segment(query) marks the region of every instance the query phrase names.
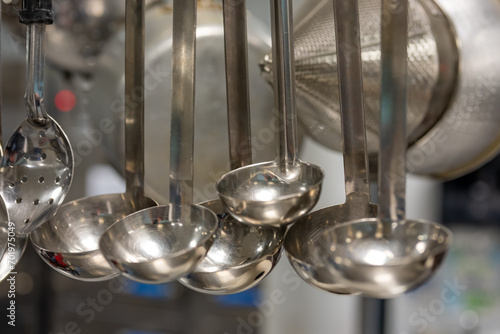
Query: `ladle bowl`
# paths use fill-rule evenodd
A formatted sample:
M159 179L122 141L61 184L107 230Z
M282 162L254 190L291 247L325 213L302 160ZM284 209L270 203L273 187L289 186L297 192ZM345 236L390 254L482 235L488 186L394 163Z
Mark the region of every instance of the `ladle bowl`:
M353 219L353 217L375 217L377 212L377 205L369 203L369 196L364 194L357 193L353 193L347 196L347 201L343 204L329 207L310 213L299 220L291 227L287 233L284 244L285 250L290 263L299 276L310 285L332 293L356 295L360 293L341 282L331 274L331 262L325 261L325 257L329 254L329 243L325 243L324 232L339 224Z
M315 238L315 242L322 247L327 247L328 252L321 252L324 256L322 260L327 263L331 275L337 278L339 282L361 292L366 296L376 298L393 298L416 288L425 281L438 269L446 254L451 244L452 235L449 229L439 224L421 220L406 220L398 222L388 223L382 222L376 218L357 220L335 226Z
M277 162L267 162L245 166L234 170L224 175L217 184L217 190L221 200L231 215L241 222L253 225L267 225L276 226L291 223L309 212L318 201L324 176L322 167L299 161L295 164L290 166L286 173L282 173Z
M119 220L137 211L157 205L152 199L145 197L141 204L130 195L126 194L111 194L89 197L74 201L63 205L54 217L53 217L30 235L33 246L42 259L55 270L63 275L85 281L101 281L110 279L120 274L117 269L109 264L102 254L99 248L99 239L106 229Z
M171 204L164 206L159 206L139 211L115 223L105 231L100 240L99 245L103 254L110 264L119 270L125 277L142 283L155 284L167 283L176 280L193 270L207 253L213 242L218 223L217 216L207 208L197 205L182 208ZM174 219L178 214L177 210L183 210L180 220Z
M196 291L215 295L232 294L244 291L257 285L268 275L280 259L282 243L286 232L286 227L252 226L243 224L224 212L224 207L220 200L213 200L201 204L216 213L219 219L219 223L214 242L204 259L200 263L191 273L179 279L182 284Z

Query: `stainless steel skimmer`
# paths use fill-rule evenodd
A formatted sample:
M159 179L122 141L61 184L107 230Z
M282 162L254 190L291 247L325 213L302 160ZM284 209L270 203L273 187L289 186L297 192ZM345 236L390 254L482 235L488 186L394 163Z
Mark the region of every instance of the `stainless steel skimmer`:
M302 161L298 158L297 125L295 106L295 98L293 48L292 15L291 0L272 0L271 4L273 39L273 53L276 60L274 75L275 126L275 130L278 135L277 146L277 161L260 163L239 168L224 175L217 183L217 190L222 201L231 215L241 222L256 225L280 225L289 224L306 214L313 208L319 197L324 174L320 167Z
M99 248L99 239L106 229L120 219L137 211L157 205L155 201L144 196L144 99L136 100L134 104L127 104L125 110L125 168L126 192L119 194L111 194L89 197L67 203L60 208L56 215L38 229L31 233L31 241L37 252L47 264L60 273L74 279L86 281L100 281L109 279L119 274L118 270L111 266L103 256ZM126 0L125 97L130 98L136 94L144 95L144 2L140 0Z
M15 225L17 235L27 235L41 225L55 213L68 193L73 178L73 154L71 146L65 134L58 124L47 114L44 99L44 47L45 25L52 22L51 1L43 1L23 1L25 8L20 11L21 22L27 23L27 55L26 59L27 71L25 102L28 116L16 130L7 143L5 154L0 163L1 183L1 188L5 203L11 220Z
M210 210L204 207L192 204L193 196L193 171L194 103L196 20L196 1L174 0L172 54L172 108L170 154L170 205L154 207L137 212L119 221L106 230L99 242L100 248L107 260L125 276L136 281L147 283L166 283L177 279L193 270L204 257L213 243L218 221L217 216Z

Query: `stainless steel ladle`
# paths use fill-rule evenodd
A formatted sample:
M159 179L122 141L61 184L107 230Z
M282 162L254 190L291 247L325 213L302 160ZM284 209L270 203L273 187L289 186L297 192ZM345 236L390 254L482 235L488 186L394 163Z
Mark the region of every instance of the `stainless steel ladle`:
M120 219L140 210L157 205L155 201L144 196L144 98L139 101L135 100L135 104L126 104L124 121L125 125L125 166L126 192L122 194L109 194L84 198L63 205L54 217L31 234L31 241L37 252L47 264L63 275L79 280L88 281L100 281L109 279L119 274L118 270L111 266L103 256L99 248L99 239L106 229ZM144 2L140 0L126 0L126 17L125 90L125 98L144 94Z
M170 205L154 207L137 212L119 221L108 228L101 238L99 244L102 252L109 262L128 278L145 283L168 283L187 274L203 259L213 242L218 223L217 217L210 209L197 205L192 205L193 191L194 94L195 66L196 16L196 1L174 0L172 50L172 95L170 161Z
M327 244L321 244L324 233L334 226L351 220L376 216L377 206L370 202L368 169L363 96L361 52L359 30L358 0L333 0L337 54L337 65L340 99L341 122L342 126L346 203L329 207L313 212L297 221L288 231L285 241L285 248L289 261L300 277L313 286L338 294L352 294L358 292L341 283L330 271L331 262L325 261L325 257L329 250ZM341 52L344 46L349 46L351 52Z
M51 1L47 0L40 1L28 0L23 2L24 8L20 12L20 22L27 24L27 54L26 61L27 69L25 102L28 116L16 130L9 140L0 163L1 183L1 190L11 220L15 225L17 235L26 235L33 231L53 215L62 203L68 192L72 181L74 164L72 148L63 130L47 113L44 100L44 48L45 26L52 22Z
M451 232L445 227L433 222L405 219L406 129L407 41L407 0L383 0L383 11L392 13L391 20L382 24L382 67L381 128L381 144L379 160L379 207L378 218L365 218L337 225L317 238L318 245L323 256L323 261L329 263L329 271L341 283L370 297L379 298L389 298L396 297L415 288L430 278L442 262L451 243Z
M314 207L318 200L324 175L323 170L318 166L301 161L298 157L297 123L295 100L292 14L292 0L271 0L271 12L273 36L273 55L276 67L274 74L275 125L278 136L277 149L278 156L276 161L260 163L239 168L224 175L217 183L217 190L222 201L231 215L241 222L254 225L278 225L289 224L306 214Z
M271 271L280 259L282 242L286 231L286 227L262 226L252 226L241 223L225 212L222 202L218 199L200 204L218 214L219 222L214 242L204 259L191 273L179 279L182 284L192 289L200 292L219 295L237 293L253 287L260 283ZM250 115L247 54L246 1L223 0L226 78L228 125L231 169L235 169L252 163Z

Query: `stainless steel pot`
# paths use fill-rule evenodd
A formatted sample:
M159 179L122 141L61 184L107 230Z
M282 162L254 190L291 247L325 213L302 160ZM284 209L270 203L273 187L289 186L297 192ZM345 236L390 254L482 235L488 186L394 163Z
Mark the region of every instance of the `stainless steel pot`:
M196 83L194 171L194 203L218 197L214 184L222 174L229 170L225 78L222 8L212 1L198 3ZM168 180L165 176L165 170L169 164L169 157L165 154L160 154L169 143L170 139L167 130L170 126L170 107L171 71L170 62L172 50L172 9L167 5L150 8L146 14L146 33L145 123L146 193L161 203L168 203ZM123 101L124 69L124 32L120 31L105 47L94 71L95 85L89 97L90 104L89 109L94 119L94 126L98 129L105 125L111 130L102 132L110 161L119 169L124 155L122 141L123 129L121 120L125 103L136 103L132 100ZM258 63L270 48L271 38L269 29L250 14L248 20L250 102L252 111L252 138L255 161L270 159L274 156L273 107L272 90L261 77Z

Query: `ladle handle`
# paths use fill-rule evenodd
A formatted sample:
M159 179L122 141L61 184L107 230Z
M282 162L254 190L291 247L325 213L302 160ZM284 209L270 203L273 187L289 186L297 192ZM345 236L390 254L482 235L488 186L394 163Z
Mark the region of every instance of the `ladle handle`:
M126 192L132 195L134 199L141 200L144 196L144 87L144 9L145 5L143 0L126 0L125 25L125 101L134 101L134 103L125 103L125 168Z
M246 7L246 0L223 0L224 28L225 60L228 124L230 155L230 168L234 169L248 165L252 163L251 138L251 123L249 99L248 76L247 28Z
M33 122L43 124L45 123L48 116L44 101L44 71L45 57L44 53L45 31L45 24L37 23L32 23L27 26L27 53L26 58L27 66L26 79L25 104L27 111L28 119Z
M48 116L44 102L44 74L45 56L44 52L45 36L45 25L53 23L52 0L22 0L22 8L19 12L19 18L20 22L27 25L27 51L26 60L27 64L26 79L25 103L27 110L28 119L33 122L44 124Z
M194 130L195 72L196 17L196 0L174 0L173 15L172 70L172 97L171 120L170 155L170 202L174 208L186 207L192 203L193 197L193 170ZM181 217L179 212L174 214L174 219Z
M407 52L408 0L383 0L383 13L391 13L390 20L383 20L382 29L382 79L380 107L381 111L379 171L379 217L384 222L404 220L405 214L406 152L407 147L406 126L407 94Z
M1 63L1 58L2 60L1 54L2 50L1 43L1 38L0 40L0 158L3 157L4 150L3 150L2 129L2 124L1 120L2 112L2 104L3 100L2 91L3 86L2 81L3 75ZM2 28L1 30L3 20L2 19L2 7L0 4L0 37Z
M358 0L333 0L336 38L338 78L339 82L341 120L342 124L344 167L346 195L356 192L366 194L369 198L369 184L364 113L360 34Z
M273 73L274 87L274 104L275 122L277 130L277 151L279 167L284 174L289 166L294 164L298 158L297 117L295 105L295 79L294 58L293 35L293 21L292 0L271 0L272 43L272 49L274 69Z

